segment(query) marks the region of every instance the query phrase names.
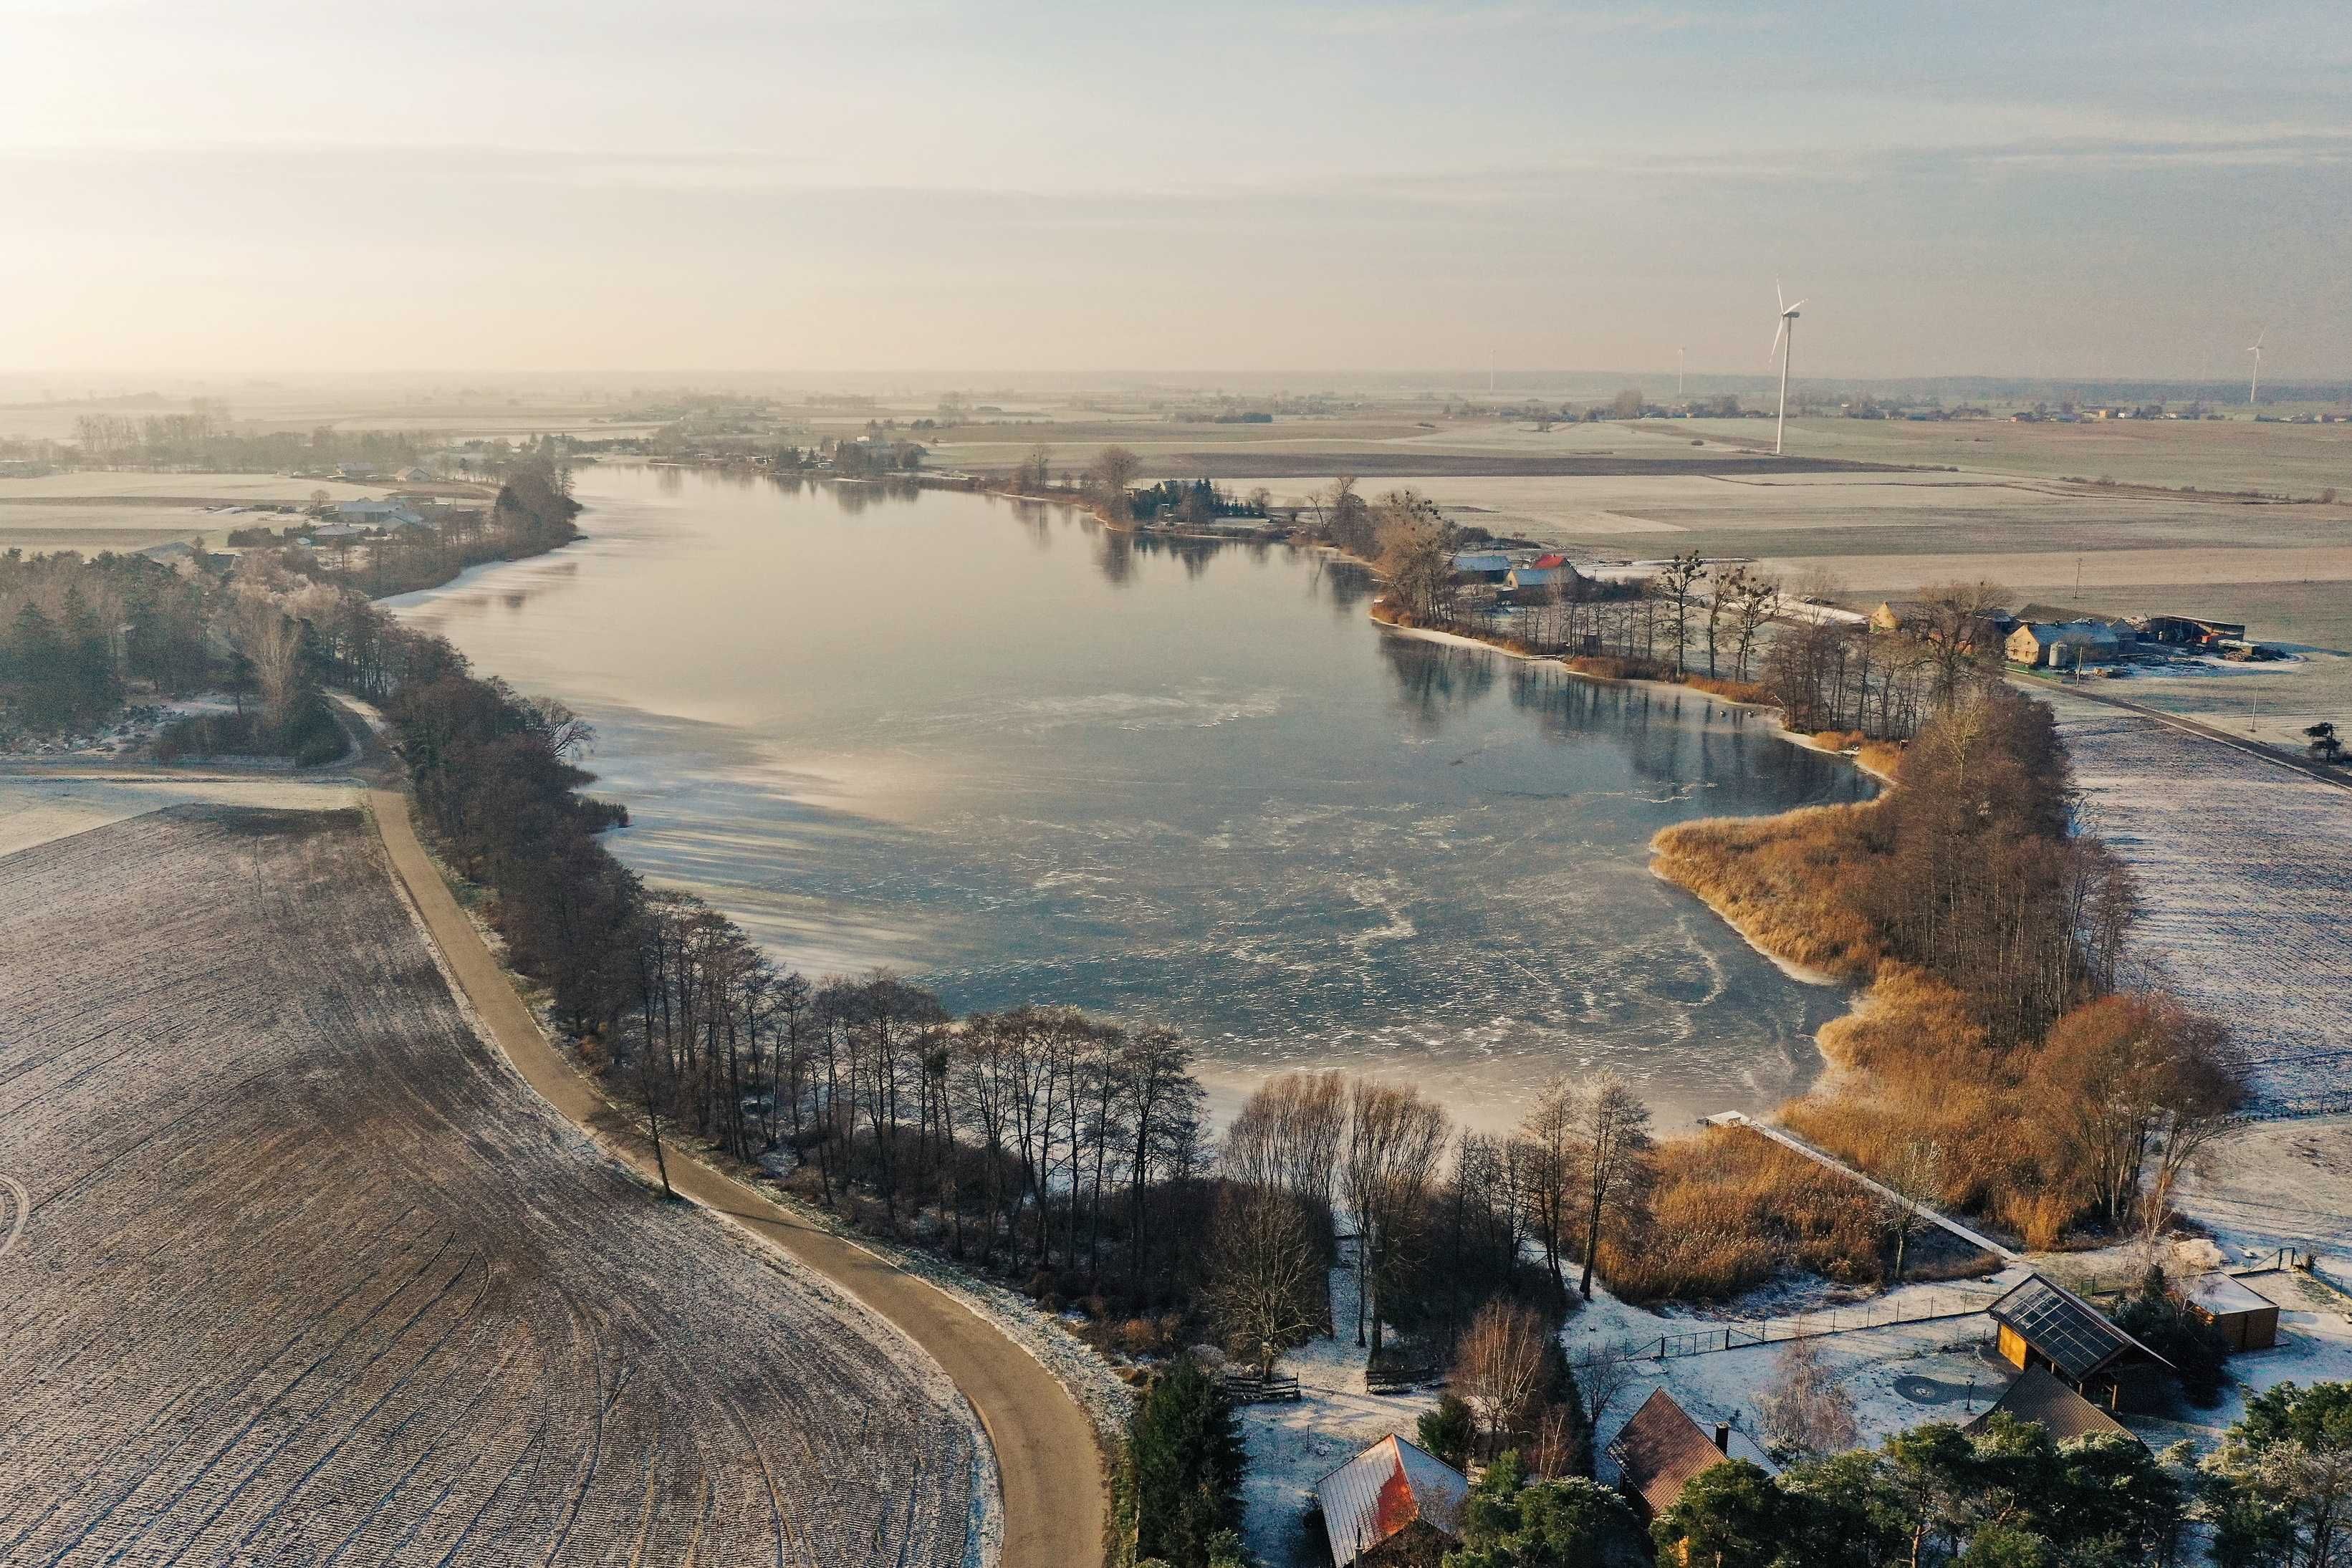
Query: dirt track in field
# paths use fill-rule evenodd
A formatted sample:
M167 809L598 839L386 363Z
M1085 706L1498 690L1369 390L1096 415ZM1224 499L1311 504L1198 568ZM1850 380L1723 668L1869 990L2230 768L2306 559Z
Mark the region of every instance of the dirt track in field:
M824 1282L689 1206L664 1203L540 1100L461 1015L361 815L185 805L0 857L0 1243L24 1227L0 1260L0 1562L19 1568L68 1564L363 1563L961 1564L988 1448L949 1380L895 1330Z
M677 1190L696 1202L728 1214L896 1323L938 1360L977 1411L993 1448L1002 1490L1004 1568L1079 1568L1101 1560L1106 1513L1099 1455L1091 1427L1079 1406L1045 1368L982 1319L926 1281L783 1209L752 1188L671 1152L668 1175ZM416 841L405 794L378 789L369 799L394 869L410 891L443 955L484 1024L533 1088L572 1121L597 1128L604 1145L651 1176L654 1167L650 1148L632 1127L614 1126L603 1099L548 1042Z

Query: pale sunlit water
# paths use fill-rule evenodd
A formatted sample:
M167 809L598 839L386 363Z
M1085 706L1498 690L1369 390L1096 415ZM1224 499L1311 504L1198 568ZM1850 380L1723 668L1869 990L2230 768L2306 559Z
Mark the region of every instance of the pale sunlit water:
M1843 998L1788 978L1691 899L1649 874L1645 842L1659 827L1702 815L1766 812L1868 792L1851 768L1775 737L1763 719L1691 693L1591 684L1549 667L1383 632L1366 619L1362 573L1316 553L1230 545L1139 545L1068 512L954 493L777 483L680 469L604 466L581 470L586 540L555 555L488 569L394 605L524 691L561 697L597 725L597 792L626 802L635 822L609 841L640 873L700 892L811 977L889 966L937 989L959 1011L1046 1001L1178 1024L1201 1043L1204 1076L1222 1103L1270 1070L1307 1064L1367 1068L1423 1084L1475 1123L1507 1124L1548 1076L1606 1062L1635 1078L1666 1120L1775 1103L1813 1075L1811 1033Z

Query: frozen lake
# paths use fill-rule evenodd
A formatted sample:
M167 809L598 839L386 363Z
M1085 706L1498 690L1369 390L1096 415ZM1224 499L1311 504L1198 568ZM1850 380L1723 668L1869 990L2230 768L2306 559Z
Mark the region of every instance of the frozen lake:
M1838 994L1792 982L1690 898L1648 874L1646 841L1673 821L1863 797L1869 788L1852 768L1775 737L1765 721L1694 693L1595 685L1548 666L1396 635L1369 622L1360 570L1289 548L1132 541L1071 512L956 493L781 483L703 471L601 465L580 471L585 541L394 603L409 621L446 632L484 672L568 703L597 726L596 792L625 801L635 821L609 841L642 874L697 890L811 977L890 966L967 1011L1044 1001L1176 1024L1201 1043L1203 1078L1223 1102L1268 1071L1302 1064L1367 1068L1422 1084L1476 1124L1509 1124L1550 1074L1607 1062L1636 1080L1665 1119L1775 1103L1813 1076L1812 1030L1843 1006Z

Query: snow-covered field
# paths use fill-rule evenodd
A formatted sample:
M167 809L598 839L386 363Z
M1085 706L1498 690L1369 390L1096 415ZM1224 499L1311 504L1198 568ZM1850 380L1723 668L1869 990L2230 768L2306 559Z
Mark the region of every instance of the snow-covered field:
M194 766L169 771L99 766L0 762L0 856L167 807L203 803L291 810L333 810L358 805L362 789L352 779L329 770L296 774L255 768L217 771Z
M2121 854L2139 878L2145 908L2136 939L2139 954L2161 981L2230 1023L2260 1106L2283 1109L2345 1092L2352 1056L2352 995L2343 982L2352 972L2352 791L2114 708L2049 691L2084 800L2089 824Z
M23 1231L0 1260L0 1563L885 1563L963 1568L984 1562L990 1450L970 1409L937 1365L878 1316L697 1207L663 1203L538 1097L466 1023L358 812L283 812L194 805L60 837L0 859L0 1228L31 1198Z

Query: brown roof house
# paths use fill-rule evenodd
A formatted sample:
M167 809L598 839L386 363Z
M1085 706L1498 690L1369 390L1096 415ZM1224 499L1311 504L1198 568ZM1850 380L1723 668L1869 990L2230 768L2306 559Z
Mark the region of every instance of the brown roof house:
M1777 1467L1743 1435L1735 1433L1728 1423L1717 1423L1710 1437L1662 1387L1652 1394L1607 1448L1609 1456L1618 1468L1618 1485L1644 1519L1655 1519L1672 1508L1690 1481L1705 1470L1735 1458L1745 1459L1771 1474Z
M1411 1442L1392 1433L1324 1477L1315 1487L1334 1568L1362 1563L1377 1568L1435 1568L1445 1552L1460 1544L1460 1519L1469 1485L1463 1474Z
M2095 1435L2133 1436L2119 1423L2038 1364L2025 1370L1994 1405L1962 1429L1972 1437L1988 1429L1995 1415L2004 1415L2045 1428L2057 1442Z
M2114 1411L2133 1402L2133 1389L2151 1368L2172 1369L2168 1361L2129 1334L2077 1295L2034 1272L2009 1291L1987 1310L1997 1326L1996 1345L2000 1357L2023 1372L2044 1367L2058 1380L2093 1402Z

